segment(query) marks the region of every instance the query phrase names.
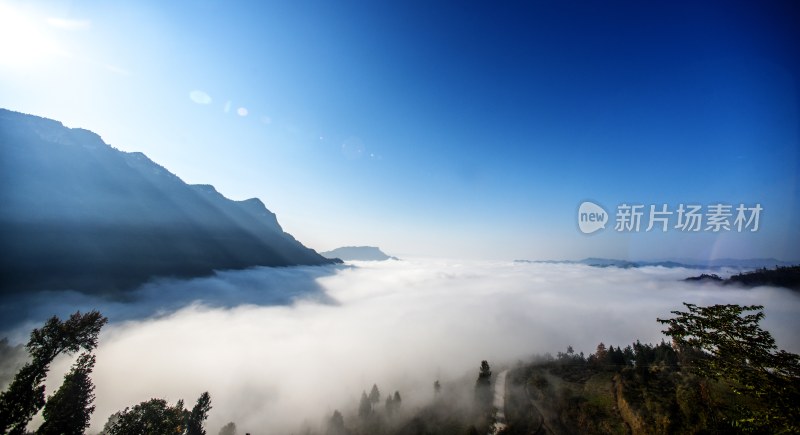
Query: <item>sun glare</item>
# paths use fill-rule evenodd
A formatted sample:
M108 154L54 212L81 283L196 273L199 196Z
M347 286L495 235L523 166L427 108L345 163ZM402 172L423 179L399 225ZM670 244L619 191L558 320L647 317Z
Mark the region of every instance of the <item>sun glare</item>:
M20 11L9 5L0 3L0 38L3 42L0 46L0 67L13 68L28 68L38 66L49 59L56 55L65 54L56 41L46 33L43 28L45 22Z

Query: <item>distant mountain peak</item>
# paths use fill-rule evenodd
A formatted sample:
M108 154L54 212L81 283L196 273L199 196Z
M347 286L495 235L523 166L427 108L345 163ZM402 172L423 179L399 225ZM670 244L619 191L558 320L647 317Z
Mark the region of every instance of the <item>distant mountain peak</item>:
M323 252L319 253L326 258L336 258L347 261L382 261L392 259L397 260L396 257L389 256L383 252L378 247L368 246L349 246L345 247L340 247L330 251Z

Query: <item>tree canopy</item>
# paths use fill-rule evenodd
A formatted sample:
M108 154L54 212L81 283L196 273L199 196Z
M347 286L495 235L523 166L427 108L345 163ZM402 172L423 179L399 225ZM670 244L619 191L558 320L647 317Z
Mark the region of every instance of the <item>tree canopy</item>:
M211 400L208 392L204 392L198 399L196 404L189 415L187 425L187 435L205 435L206 433L203 427L205 421L208 417L208 413L212 407L211 406Z
M701 376L729 381L734 392L754 399L757 406L740 409L740 417L732 423L737 426L778 433L800 433L800 410L797 405L800 401L800 356L778 349L771 334L760 327L759 323L764 317L763 306L717 305L702 307L692 304L684 303L688 311L672 311L676 318L657 320L669 326L663 333L671 337L678 350L691 356L688 362L691 369Z
M27 363L18 371L10 385L0 396L0 433L19 434L25 433L26 427L31 418L45 406L45 388L43 383L46 378L51 363L60 353L76 353L82 349L87 353L93 351L97 345L98 334L107 321L97 310L82 314L78 312L72 314L65 322L54 316L47 321L43 327L33 330L26 348L31 357L31 361ZM87 403L84 412L94 410ZM80 370L74 376L73 381L78 381Z
M90 378L95 362L95 356L89 353L82 353L69 372L65 375L63 384L46 402L43 413L44 422L38 429L37 434L70 435L82 435L89 426L90 417L94 410L94 386Z
M136 405L132 408L127 408L111 416L104 432L109 435L121 435L154 434L183 433L186 428L186 423L188 416L188 411L184 409L183 401L179 400L175 405L169 406L166 400L154 398Z
M204 392L198 399L196 404L191 411L185 409L183 400L178 400L175 405L171 406L164 399L154 398L136 405L132 408L127 408L112 415L106 424L103 432L107 435L164 434L204 435L206 433L203 427L208 413L211 408L211 399L208 392ZM231 429L235 430L235 424Z

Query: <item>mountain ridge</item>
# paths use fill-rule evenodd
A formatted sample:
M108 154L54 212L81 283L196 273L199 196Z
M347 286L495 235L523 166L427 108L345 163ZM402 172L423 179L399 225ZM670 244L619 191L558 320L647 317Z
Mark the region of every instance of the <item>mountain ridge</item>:
M115 293L133 288L155 277L193 277L209 275L215 270L240 269L257 266L323 265L335 263L303 245L282 229L275 216L258 197L237 201L226 198L209 184L190 185L140 152L125 152L108 145L96 133L80 128L68 128L56 120L0 109L0 200L5 205L0 212L0 246L6 254L0 259L0 293L34 290L69 289L92 293Z
M694 260L682 259L671 260L673 259L651 261L639 261L592 257L590 257L580 260L526 260L522 259L514 260L515 263L571 264L581 264L596 267L616 267L623 268L656 267L658 266L670 268L675 268L680 267L694 269L717 269L726 267L733 268L754 268L784 266L790 266L796 263L769 258L737 259Z

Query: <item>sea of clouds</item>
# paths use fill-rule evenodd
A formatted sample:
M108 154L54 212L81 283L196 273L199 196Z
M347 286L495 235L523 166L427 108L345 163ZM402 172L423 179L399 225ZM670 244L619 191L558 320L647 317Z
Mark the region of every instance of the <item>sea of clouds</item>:
M431 398L433 380L447 382L475 374L482 359L499 368L536 354L561 352L569 345L588 354L601 342L618 347L637 341L657 343L664 337L656 317L667 318L685 302L701 305L728 303L765 305L763 326L774 335L780 348L800 352L800 294L785 289L766 287L748 289L682 282L683 278L699 274L698 270L652 267L634 269L598 268L581 265L412 259L403 261L357 262L342 266L249 269L190 280L161 280L146 285L122 301L63 292L25 296L24 300L5 302L6 309L18 308L15 326L4 325L11 341L24 342L28 331L50 315L97 308L111 320L101 333L93 379L96 385L96 404L91 431L99 431L112 413L151 398L184 399L190 408L202 391L210 391L213 406L206 428L213 435L228 421L235 421L240 433L286 433L304 424L316 426L336 408L346 412L355 407L362 391L376 383L384 393L400 390L406 407L418 406ZM53 392L75 357L60 357L54 364L46 387Z

